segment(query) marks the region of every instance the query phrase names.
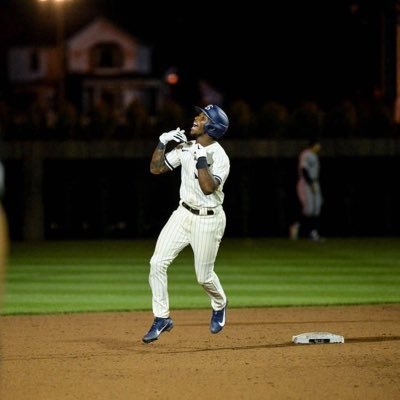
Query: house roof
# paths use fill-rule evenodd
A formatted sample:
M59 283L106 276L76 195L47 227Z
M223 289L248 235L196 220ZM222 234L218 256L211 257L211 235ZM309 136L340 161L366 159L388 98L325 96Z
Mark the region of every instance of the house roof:
M53 46L57 44L57 20L52 13L41 13L31 7L27 6L27 8L20 7L15 10L6 9L0 6L0 36L2 39L2 47L25 46L33 46L42 47ZM105 17L100 14L89 15L88 13L73 13L72 10L64 15L64 37L67 41L88 29L92 29L95 26L102 25L107 28L115 31L127 38L138 40L133 34L128 32L119 24L115 23L110 19Z
M69 45L74 43L74 42L82 40L94 40L97 42L101 40L108 40L112 39L117 36L119 38L132 45L138 45L138 40L110 20L104 17L97 17L88 24L83 27L68 38Z

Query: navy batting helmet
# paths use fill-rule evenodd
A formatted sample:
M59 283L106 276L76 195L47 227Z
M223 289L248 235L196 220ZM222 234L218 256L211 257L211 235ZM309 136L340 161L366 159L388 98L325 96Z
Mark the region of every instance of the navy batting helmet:
M219 106L210 104L203 108L195 106L196 110L203 113L208 117L210 121L205 124L205 130L209 136L215 139L218 139L224 135L228 128L229 124L229 120L226 114Z

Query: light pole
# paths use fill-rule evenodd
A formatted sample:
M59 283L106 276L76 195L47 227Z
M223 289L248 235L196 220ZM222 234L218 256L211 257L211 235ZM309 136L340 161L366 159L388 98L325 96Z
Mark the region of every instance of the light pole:
M58 89L58 106L61 110L65 102L65 82L67 70L66 55L65 32L65 14L64 4L73 0L37 0L38 2L43 3L54 3L55 7L56 34L56 39L57 43L60 62L59 64L60 72L59 82Z

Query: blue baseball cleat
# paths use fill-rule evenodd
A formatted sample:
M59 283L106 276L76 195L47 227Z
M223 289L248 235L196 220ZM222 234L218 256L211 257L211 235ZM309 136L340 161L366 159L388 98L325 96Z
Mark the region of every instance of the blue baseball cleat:
M223 309L218 311L212 310L212 315L210 325L210 329L211 333L215 334L220 332L223 328L225 324L226 320L226 313L227 303Z
M170 331L173 327L173 320L170 318L162 318L156 317L149 331L148 332L142 339L144 343L149 343L158 339L161 333L165 331Z

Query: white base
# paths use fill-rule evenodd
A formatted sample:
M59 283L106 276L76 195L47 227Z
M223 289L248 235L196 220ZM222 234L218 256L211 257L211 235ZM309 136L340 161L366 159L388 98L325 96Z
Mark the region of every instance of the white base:
M344 337L340 335L335 334L328 332L308 332L310 333L305 333L297 335L292 337L292 341L296 344L315 344L336 343L344 343Z

